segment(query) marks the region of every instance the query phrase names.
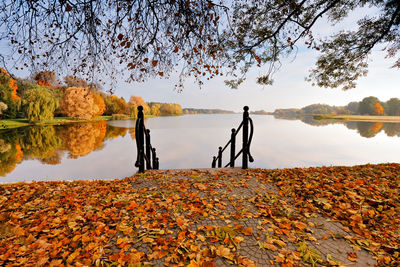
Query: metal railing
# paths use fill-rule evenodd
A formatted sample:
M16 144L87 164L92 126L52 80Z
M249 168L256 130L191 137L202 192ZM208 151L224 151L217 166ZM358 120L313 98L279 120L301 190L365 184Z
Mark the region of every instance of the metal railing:
M143 107L138 105L138 112L135 129L135 133L137 148L137 158L135 166L139 168L139 172L145 172L145 166L147 170L152 169L159 170L159 159L156 154L156 149L152 147L150 140L150 130L145 128L144 121Z
M242 168L247 170L248 166L248 162L253 162L254 160L250 152L250 147L253 135L254 129L252 120L249 116L249 107L245 105L243 115L243 120L237 129L232 128L231 133L231 138L228 142L223 148L219 146L218 152L218 156L214 156L212 163L212 168L216 168L217 163L218 164L218 168L222 168L222 155L226 148L230 145L230 162L223 167L228 167L228 166L233 167L235 166L235 161L241 154L243 155L242 160ZM235 155L236 140L236 136L241 129L243 127L242 149ZM249 134L249 124L250 126L250 137Z

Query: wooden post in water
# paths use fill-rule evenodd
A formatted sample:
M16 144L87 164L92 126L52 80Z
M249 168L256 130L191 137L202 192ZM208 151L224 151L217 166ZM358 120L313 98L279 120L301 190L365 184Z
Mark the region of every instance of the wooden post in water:
M134 130L138 131L137 139L138 145L138 153L139 157L138 158L139 172L144 172L145 168L144 163L144 119L143 108L142 106L138 106L138 116L137 120L139 120L138 127L139 128Z
M230 131L232 131L231 136L231 143L230 160L230 167L234 167L235 153L236 134L236 130L234 128Z
M248 159L249 149L248 145L249 125L249 111L248 113L249 108L250 107L246 106L242 109L244 109L243 116L243 132L242 151L243 155L242 160L242 169L247 169L248 167Z

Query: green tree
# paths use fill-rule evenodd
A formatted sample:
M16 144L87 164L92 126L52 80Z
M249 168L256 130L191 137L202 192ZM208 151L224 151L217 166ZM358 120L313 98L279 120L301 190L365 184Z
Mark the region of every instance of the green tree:
M59 105L59 100L56 96L52 91L52 90L44 86L36 86L35 88L25 91L23 97L22 104L22 108L29 122L39 122L53 119L55 110Z
M375 104L380 102L378 98L372 96L364 98L361 102L360 101L358 112L362 115L374 115L375 113L374 106Z
M386 111L387 115L394 116L400 116L400 99L396 98L391 98L385 103L386 109Z
M350 113L354 115L354 114L358 114L359 110L359 102L355 101L349 103L348 104L346 107L350 112Z
M7 110L7 108L8 108L6 104L2 102L0 102L0 115L4 114L3 113L3 111Z
M74 73L81 72L89 76L95 73L116 75L127 69L130 81L142 81L155 75L168 76L179 63L183 68L179 85L186 76L194 76L200 84L206 79L220 76L223 69L234 79L226 83L234 87L241 83L251 66L266 66L266 72L258 78L258 83L272 84L272 74L278 70L282 58L297 51L297 46L302 44L321 53L316 65L309 78L322 87L341 87L345 89L354 88L356 79L367 74L369 53L378 45L385 44L388 57L399 57L400 0L358 0L350 1L328 0L295 0L291 1L273 0L266 1L254 0L188 1L184 0L168 1L157 0L153 1L81 0L61 1L41 0L36 4L26 1L3 0L0 6L0 28L5 30L0 37L0 41L8 42L10 49L2 49L0 57L7 57L9 50L13 59L35 66L70 67ZM353 11L367 6L374 8L374 15L365 14L359 20L355 29L346 29L332 36L322 36L322 42L311 34L317 24L324 22L324 27L330 24L336 24L347 18ZM400 68L400 58L393 65Z

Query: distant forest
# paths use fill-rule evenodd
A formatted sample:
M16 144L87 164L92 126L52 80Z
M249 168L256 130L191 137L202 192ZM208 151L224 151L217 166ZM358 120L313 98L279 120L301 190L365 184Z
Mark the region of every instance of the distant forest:
M293 108L285 109L276 109L272 114L277 117L294 118L299 118L303 116L310 115L322 114L343 115L377 115L400 116L400 99L396 98L392 98L385 102L380 101L377 97L371 96L365 98L359 102L356 101L348 103L346 106L332 106L325 104L315 104L309 105L300 109Z
M183 108L183 114L233 114L236 112L220 109L205 109L187 108Z

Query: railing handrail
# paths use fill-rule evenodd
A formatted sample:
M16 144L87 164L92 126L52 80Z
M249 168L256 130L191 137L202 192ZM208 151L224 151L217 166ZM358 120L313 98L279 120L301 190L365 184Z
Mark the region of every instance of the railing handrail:
M247 155L248 157L248 161L253 162L254 160L250 152L250 147L253 136L254 131L254 127L253 122L248 113L249 108L245 105L243 115L243 119L241 123L236 130L234 127L231 131L232 131L231 138L223 148L219 146L218 155L213 157L212 168L216 168L215 167L218 160L218 167L222 167L222 154L231 143L231 157L229 163L224 166L226 167L230 166L234 168L234 162L239 156L241 154L246 151L243 155L243 164L242 168L247 169ZM242 149L235 155L235 143L236 137L239 132L242 128L242 126L244 130L246 126L246 134L243 129L243 142ZM248 121L250 124L250 136L248 136ZM246 124L244 128L243 126Z
M159 169L159 159L156 155L156 149L152 147L150 139L150 130L145 127L144 122L143 106L138 106L138 115L135 126L135 135L137 147L137 159L134 165L139 168L139 172L144 172L146 162L146 169ZM144 146L146 143L146 149Z

